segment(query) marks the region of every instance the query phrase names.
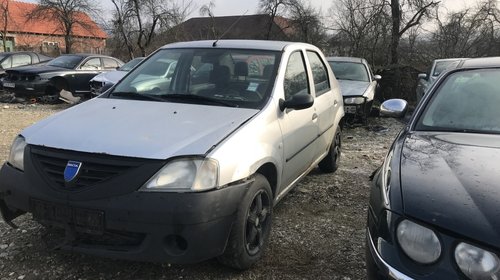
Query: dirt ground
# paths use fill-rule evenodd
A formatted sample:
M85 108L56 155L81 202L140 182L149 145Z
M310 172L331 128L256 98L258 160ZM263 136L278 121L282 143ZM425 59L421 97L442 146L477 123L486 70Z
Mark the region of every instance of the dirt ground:
M347 128L343 131L343 141L341 165L335 174L322 174L315 168L275 209L270 244L263 259L251 269L243 272L237 271L221 266L214 260L192 265L179 265L143 263L106 259L72 253L49 250L42 239L43 228L33 221L30 215L21 216L14 221L20 229L13 229L0 220L0 279L189 279L338 279L345 280L365 278L364 248L365 234L365 223L370 182L368 177L381 163L392 141L403 125L398 121L391 119L371 118L367 127L359 126ZM68 105L25 105L0 103L0 162L7 160L11 143L15 136L25 127L43 118L68 107Z

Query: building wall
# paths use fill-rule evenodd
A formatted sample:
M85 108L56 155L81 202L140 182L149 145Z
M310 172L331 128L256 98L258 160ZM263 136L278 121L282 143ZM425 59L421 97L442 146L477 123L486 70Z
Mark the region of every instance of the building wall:
M14 41L14 51L27 50L34 51L53 56L56 56L65 53L65 41L63 36L62 36L31 34L8 34L8 37L12 37ZM93 38L83 38L73 37L72 53L95 53L102 54L106 45L105 39Z

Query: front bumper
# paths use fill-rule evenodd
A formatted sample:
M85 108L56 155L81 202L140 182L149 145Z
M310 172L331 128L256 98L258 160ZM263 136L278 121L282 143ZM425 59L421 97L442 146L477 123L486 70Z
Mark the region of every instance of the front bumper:
M17 96L35 97L42 96L46 94L47 88L49 81L47 80L23 81L15 81L3 80L3 86L4 90L10 93L14 93Z
M181 263L193 263L212 258L223 253L236 213L238 205L251 181L223 189L200 193L158 193L134 191L126 194L97 198L76 199L77 195L54 195L55 189L46 187L43 181L35 181L29 176L5 163L0 172L0 201L2 216L8 220L25 212L34 212L34 218L43 224L53 226L65 230L65 238L74 237L59 248L106 257L143 261Z

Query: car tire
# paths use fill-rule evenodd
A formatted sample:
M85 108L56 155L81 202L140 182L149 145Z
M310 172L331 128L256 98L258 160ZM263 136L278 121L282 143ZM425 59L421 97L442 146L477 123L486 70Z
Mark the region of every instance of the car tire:
M336 134L333 142L331 145L327 155L326 156L319 164L319 168L322 172L329 173L335 172L338 168L340 162L341 150L341 130L339 127L338 130Z
M269 182L261 173L254 176L254 181L250 186L238 208L237 216L230 234L224 253L218 257L218 261L223 264L230 267L241 270L248 269L261 258L264 250L267 246L271 228L272 220L273 197Z

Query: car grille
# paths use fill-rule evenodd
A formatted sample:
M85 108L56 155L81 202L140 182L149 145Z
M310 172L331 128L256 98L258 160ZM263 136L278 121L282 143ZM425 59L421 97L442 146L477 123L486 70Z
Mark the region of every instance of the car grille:
M12 73L8 73L10 74L7 74L6 80L14 82L19 81L31 81L35 80L36 76L37 75L29 74Z
M91 81L90 84L90 89L92 94L94 95L98 95L102 93L102 87L104 86L104 82L95 81Z
M34 163L38 170L50 185L66 190L79 190L83 188L90 187L110 179L129 170L129 169L140 165L140 161L122 157L98 155L45 148L37 147L32 147L31 152ZM64 181L64 171L69 160L82 162L78 176L70 183Z

